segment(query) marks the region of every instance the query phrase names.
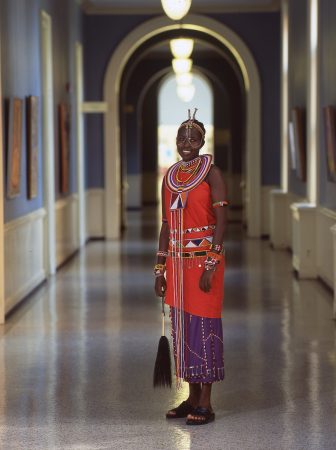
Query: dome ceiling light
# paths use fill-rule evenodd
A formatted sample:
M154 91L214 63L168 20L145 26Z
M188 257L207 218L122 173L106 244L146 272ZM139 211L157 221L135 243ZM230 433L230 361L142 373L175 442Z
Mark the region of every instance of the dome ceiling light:
M193 39L187 38L176 38L178 39L174 39L170 40L170 48L174 58L188 58L191 56L193 49L194 43Z
M176 81L177 85L182 86L186 86L192 84L192 82L193 78L192 73L188 72L189 73L185 73L177 74L176 77Z
M190 59L184 59L178 58L180 59L173 59L172 62L173 69L176 74L184 74L190 72L192 67L192 60Z
M192 83L191 85L185 86L177 86L177 94L180 99L185 102L190 102L193 98L195 94L195 87Z
M191 0L161 0L162 6L164 11L169 18L173 20L181 20L188 12L190 8L191 4Z

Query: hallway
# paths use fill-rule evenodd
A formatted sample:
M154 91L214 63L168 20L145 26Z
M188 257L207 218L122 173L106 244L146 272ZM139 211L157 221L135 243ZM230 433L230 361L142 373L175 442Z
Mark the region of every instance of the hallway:
M34 293L6 322L0 342L0 449L6 449L160 449L333 449L336 435L336 371L335 324L332 318L332 295L322 284L312 281L299 281L293 276L289 252L272 252L267 241L244 239L239 225L230 225L226 241L227 263L224 313L223 318L226 373L226 382L215 386L213 406L216 412L216 421L206 427L190 428L181 420L166 422L164 412L185 397L186 387L178 391L152 390L152 372L160 330L160 305L153 293L152 267L155 255L157 227L153 210L148 209L141 213L130 212L127 236L120 242L91 241L83 251L60 270L55 278Z

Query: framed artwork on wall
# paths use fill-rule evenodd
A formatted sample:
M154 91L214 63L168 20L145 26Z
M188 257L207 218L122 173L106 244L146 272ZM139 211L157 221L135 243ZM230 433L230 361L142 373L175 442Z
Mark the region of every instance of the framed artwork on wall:
M298 107L294 107L291 111L291 117L293 125L293 137L295 160L295 166L296 174L300 181L305 182L306 180L306 129L305 112L303 108Z
M336 182L336 117L335 108L332 106L327 106L323 108L324 127L326 147L327 173L329 181Z
M12 97L9 101L8 139L7 160L7 197L11 199L17 197L21 191L21 167L22 145L22 131L23 101L22 99Z
M289 122L289 126L288 130L289 136L289 144L290 158L291 164L290 166L292 170L296 170L296 153L295 146L294 127L293 122Z
M38 193L38 97L34 96L29 96L27 99L27 106L26 110L27 112L27 195L30 200L36 197Z
M66 103L59 103L59 131L60 153L60 192L63 194L67 193L69 189L69 159L70 137L70 106Z

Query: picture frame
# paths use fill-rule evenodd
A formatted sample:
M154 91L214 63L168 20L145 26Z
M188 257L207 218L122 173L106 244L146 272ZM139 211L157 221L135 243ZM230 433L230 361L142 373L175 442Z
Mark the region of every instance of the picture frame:
M294 107L291 111L291 117L293 125L293 138L295 158L295 171L297 176L300 181L305 182L306 180L306 123L305 112L303 108L298 107Z
M288 131L289 139L289 144L290 158L290 162L291 162L290 166L292 170L296 170L296 157L295 142L294 129L294 125L292 121L290 122L289 123Z
M32 199L38 196L38 140L39 139L38 132L39 108L38 110L39 103L38 105L39 99L35 96L28 96L27 99L26 112L27 110L26 118L27 116L27 195L28 199Z
M20 195L21 191L21 170L22 148L23 100L16 97L12 97L9 99L8 122L8 132L7 165L7 185L6 194L9 199L12 199Z
M59 131L60 153L60 192L65 195L69 190L69 159L70 137L70 109L68 103L59 103Z
M326 153L327 175L328 181L332 182L336 182L336 112L335 107L329 105L323 108L323 116L325 137L326 149Z

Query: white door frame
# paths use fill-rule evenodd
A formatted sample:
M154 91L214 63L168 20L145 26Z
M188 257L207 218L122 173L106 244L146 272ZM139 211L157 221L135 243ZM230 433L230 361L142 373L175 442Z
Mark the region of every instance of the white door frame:
M78 202L78 229L79 247L84 246L86 241L86 215L85 182L85 171L84 148L84 130L82 106L83 102L83 48L81 42L76 42L75 54L76 56L76 120L77 142L77 180Z
M236 59L241 70L245 85L247 112L246 155L247 166L246 184L247 196L246 200L248 236L253 237L260 237L261 233L261 90L259 72L253 56L250 50L238 35L225 25L213 19L200 15L190 14L182 25L173 22L164 15L147 21L136 28L123 39L110 58L105 74L104 83L104 100L108 105L108 110L104 117L104 140L105 208L105 239L118 239L120 235L121 212L120 207L121 194L120 177L120 131L119 100L121 77L127 62L136 49L147 40L161 33L178 29L194 30L212 36L228 48Z
M4 152L3 145L3 138L2 134L3 124L2 108L1 69L1 35L0 38L0 100L1 98L0 105L0 324L3 324L5 321L5 289L4 256L4 191L3 187L4 185L3 152Z
M52 58L52 21L51 16L42 10L40 17L41 39L41 61L42 83L42 136L44 187L44 205L46 212L46 216L44 230L45 267L47 276L56 273L56 237L55 214L55 173L54 160L55 156L54 151L54 104Z

